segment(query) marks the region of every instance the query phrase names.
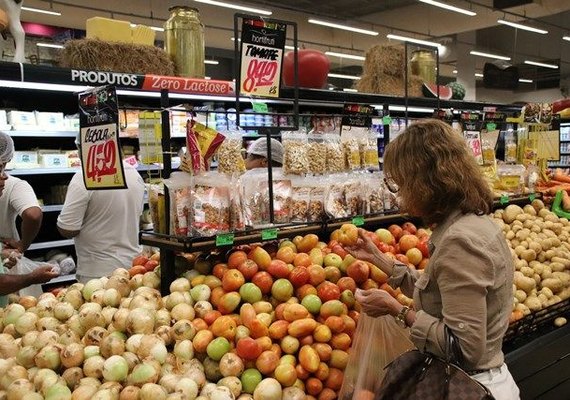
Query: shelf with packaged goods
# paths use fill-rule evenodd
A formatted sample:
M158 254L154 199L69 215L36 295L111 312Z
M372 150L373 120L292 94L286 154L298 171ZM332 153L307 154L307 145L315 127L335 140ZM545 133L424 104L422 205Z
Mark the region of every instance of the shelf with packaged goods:
M10 131L6 132L12 137L42 138L76 138L78 131L49 131L33 130L24 130Z
M65 240L60 240L44 242L40 242L31 244L28 250L39 250L56 248L69 246L73 246L74 244L74 240L72 239L63 239Z
M59 174L72 174L82 170L79 168L27 168L25 169L14 169L6 171L11 175L16 176L38 175ZM156 165L139 165L136 169L140 172L147 172L160 171L163 167Z

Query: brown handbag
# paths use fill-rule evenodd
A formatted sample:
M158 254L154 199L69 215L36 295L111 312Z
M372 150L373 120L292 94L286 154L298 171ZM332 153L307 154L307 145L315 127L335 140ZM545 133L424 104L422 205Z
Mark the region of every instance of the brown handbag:
M457 341L450 330L446 325L445 330L446 341L445 358L441 358L429 353L423 353L418 350L411 350L401 355L386 367L386 374L379 389L375 395L375 400L494 400L493 396L485 386L473 379L463 370L459 366L462 358L459 350Z

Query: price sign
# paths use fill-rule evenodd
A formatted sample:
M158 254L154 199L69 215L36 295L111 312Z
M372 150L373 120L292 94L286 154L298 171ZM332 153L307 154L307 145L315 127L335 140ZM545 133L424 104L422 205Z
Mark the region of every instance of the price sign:
M383 125L390 125L392 120L390 116L384 116L382 119Z
M487 123L486 126L486 130L489 132L496 130L497 125L494 123Z
M253 104L253 108L254 112L263 113L267 113L268 111L268 107L266 103L260 102L254 102Z
M480 135L479 131L464 131L464 137L467 143L479 165L483 165L482 149Z
M509 204L509 196L507 195L502 195L499 200L501 205L504 205Z
M216 236L216 246L224 246L233 245L234 241L234 234L232 233L228 233L226 234L220 234Z
M531 202L535 200L536 198L536 193L532 193L529 195L529 199Z
M352 219L352 223L356 226L363 226L365 222L365 220L363 216L357 216Z
M286 35L286 24L274 23L268 23L262 20L253 20L249 19L242 22L241 48L240 90L242 94L267 97L279 97L281 73Z
M277 228L270 228L262 231L261 234L262 240L270 240L277 239L278 235L278 231Z
M114 87L106 86L93 89L79 94L80 124L80 146L82 170L85 185L88 190L111 189L122 189L126 188L125 178L118 140L118 108L116 92Z

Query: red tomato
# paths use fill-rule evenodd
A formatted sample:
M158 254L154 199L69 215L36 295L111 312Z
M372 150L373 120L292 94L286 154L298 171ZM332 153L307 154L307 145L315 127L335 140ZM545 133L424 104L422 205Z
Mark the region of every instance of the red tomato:
M326 84L330 66L330 62L326 55L320 51L308 49L298 49L298 70L299 86L304 87L320 89ZM294 65L294 52L290 51L285 54L283 62L283 81L286 86L295 86Z

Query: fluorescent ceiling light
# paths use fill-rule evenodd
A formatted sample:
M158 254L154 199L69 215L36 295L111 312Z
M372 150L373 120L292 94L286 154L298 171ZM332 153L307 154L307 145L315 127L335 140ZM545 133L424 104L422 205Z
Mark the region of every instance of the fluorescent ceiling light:
M207 64L214 65L218 65L219 63L219 61L215 60L204 60L204 63Z
M524 83L533 83L533 80L527 79L522 79L522 78L518 80L519 82Z
M363 29L335 23L320 20L314 19L308 19L308 22L314 24L330 27L338 29L345 30L358 33L374 36L378 36L380 34L375 31Z
M439 1L431 0L418 0L421 2L434 6L442 8L447 10L452 11L470 16L474 16L478 14L477 13L470 10L465 9L458 7L453 6Z
M235 38L233 37L230 38L231 41L235 41ZM238 38L238 42L241 42L241 38Z
M525 60L524 63L528 65L530 65L542 67L547 68L556 69L560 68L557 65L544 63L527 60Z
M454 69L452 72L453 74L457 74L458 72L458 71Z
M204 79L207 80L211 80L211 77L207 76L205 76Z
M570 36L563 36L563 38L561 39L568 41L570 41Z
M63 49L64 47L63 45L47 43L37 43L36 45L39 47L54 48L59 49Z
M272 15L272 11L251 7L238 5L214 0L193 0L200 3L212 5L221 7L253 13L263 15Z
M484 57L488 58L492 58L502 60L509 61L512 59L509 57L503 56L490 53L481 52L472 50L470 53L472 55Z
M351 59L356 60L364 61L365 59L365 57L364 56L360 56L342 53L339 53L330 51L326 51L325 54L330 56L334 56L334 57Z
M29 7L22 6L21 9L27 11L33 12L46 14L50 15L61 16L61 13L56 11L40 9Z
M294 50L295 48L294 46L286 45L285 44L284 48L290 50Z
M356 80L360 80L361 78L362 77L351 75L337 74L333 73L329 73L327 77L342 79Z
M407 110L409 112L431 113L433 114L434 110L433 108L415 107L408 107ZM388 107L390 111L406 111L406 106L389 105L389 107Z
M477 77L483 77L485 76L481 73L475 73L474 76Z
M442 48L444 47L442 44L435 42L417 39L393 34L388 34L386 37L389 39L391 39L408 42L424 45L426 46Z
M350 92L357 93L358 91L358 90L350 88L343 88L343 91L346 92Z
M496 21L500 24L506 25L519 29L541 34L546 34L549 32L546 30L540 29L521 24L513 22L500 19Z

